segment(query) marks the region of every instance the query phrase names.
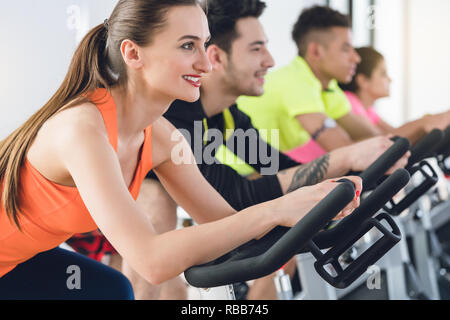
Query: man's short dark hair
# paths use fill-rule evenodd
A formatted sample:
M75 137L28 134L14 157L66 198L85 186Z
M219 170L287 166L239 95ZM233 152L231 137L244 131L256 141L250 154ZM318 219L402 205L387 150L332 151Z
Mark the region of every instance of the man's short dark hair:
M348 16L342 14L328 7L322 6L315 6L304 10L301 14L293 29L292 36L298 47L300 56L304 57L306 53L309 42L309 36L312 32L319 31L326 31L334 27L340 27L351 28L351 22Z
M260 18L266 6L265 2L258 0L207 0L207 13L211 36L211 40L209 44L214 44L218 46L227 53L231 52L232 43L240 36L236 30L236 24L239 19L250 17Z

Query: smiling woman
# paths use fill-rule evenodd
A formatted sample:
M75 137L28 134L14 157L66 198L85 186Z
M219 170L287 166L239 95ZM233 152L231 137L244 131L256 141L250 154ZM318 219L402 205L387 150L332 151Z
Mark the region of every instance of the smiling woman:
M68 265L79 265L85 279L89 279L89 288L98 287L109 292L122 291L125 286L113 287L114 283L127 281L115 276L98 283L99 265L91 268L79 257L52 250L75 234L93 231L99 228L127 263L150 283L158 284L175 277L191 266L211 261L239 246L266 233L278 225L293 226L302 218L326 195L336 187L336 183L328 182L296 191L285 197L236 213L205 180L197 168L192 154L190 164L176 165L170 158L176 143L168 139L176 129L162 116L175 99L193 102L199 99L199 79L212 69L205 53L205 44L210 37L206 15L196 0L120 0L109 19L89 32L76 50L67 75L61 86L47 104L0 144L0 298L62 298L75 297L71 289L61 290L61 279L52 276L61 272L65 274ZM143 180L152 167L173 198L190 213L207 215L215 222L178 231L157 235L146 214L135 202ZM95 297L86 290L83 298L105 298L97 291ZM349 212L360 203L356 198L343 212ZM44 270L46 264L53 267L37 276L32 270ZM359 191L362 187L360 178L351 178ZM116 297L125 297L119 292Z
M350 83L346 84L340 84L352 106L353 113L357 115L358 121L365 122L375 130L379 134L391 134L408 138L412 144L416 143L426 135L436 128L445 130L450 122L450 110L445 112L433 115L427 115L414 121L411 121L397 128L393 127L377 113L374 106L377 101L390 96L392 80L389 75L387 68L386 62L383 55L373 48L369 47L364 47L355 49L361 58L361 62L358 66L354 75Z
M53 248L66 240L74 233L97 230L97 224L86 210L83 196L89 192L81 190L83 182L78 181L72 169L62 156L58 156L61 151L58 146L57 134L65 136L59 142L70 144L75 150L78 142L68 137L70 131L85 130L91 125L103 127L102 134L118 156L117 164L130 196L136 198L141 181L151 166L150 124L164 112L171 100L178 98L195 100L199 94L198 89L186 87L167 92L168 86L157 79L158 74L162 79L168 79L154 67L167 60L168 69L173 70L173 62L178 60L189 64L196 59L208 68L207 60L193 56L190 61L168 57L164 60L157 57L159 44L155 35L174 28L166 28L169 24L175 28L178 37L171 42L177 48L172 50L162 49L175 55L181 51L182 44L176 41L183 33L183 29L197 35L196 46L203 49L204 33L208 38L209 32L203 11L194 0L134 1L119 1L107 23L102 23L87 34L74 55L69 71L62 85L46 105L33 116L20 128L0 143L1 214L0 219L0 278L6 274L8 279L14 278L14 269L37 254ZM151 80L160 85L146 92L157 93L160 99L155 101L150 112L146 106L147 117L136 116L138 108L129 106L122 98L126 91L128 97L139 89L130 85L129 79L137 79L137 69L144 70L152 74ZM173 23L188 14L194 17L194 24L180 26ZM149 58L159 62L149 64ZM141 81L140 85L148 85L148 81ZM77 117L82 119L83 125L76 121ZM24 296L30 297L34 293L28 292ZM128 157L129 152L139 156ZM27 281L21 273L21 281ZM83 179L93 178L86 174ZM112 99L113 91L117 101ZM135 121L138 117L145 121ZM95 197L95 193L86 197ZM173 78L166 81L173 83Z

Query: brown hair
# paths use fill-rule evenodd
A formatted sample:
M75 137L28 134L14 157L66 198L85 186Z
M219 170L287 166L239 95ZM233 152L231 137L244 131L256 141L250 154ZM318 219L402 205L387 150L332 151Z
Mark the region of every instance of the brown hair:
M326 6L315 6L303 10L293 28L292 37L298 48L298 52L301 57L305 57L308 45L311 41L311 34L318 31L327 31L334 27L340 27L351 28L352 26L349 16L341 14L341 13Z
M0 142L0 181L3 185L0 206L4 208L9 218L20 230L19 215L20 205L19 201L20 179L20 170L30 147L44 123L64 107L73 107L86 101L85 94L99 88L108 88L126 84L127 76L125 65L120 50L120 45L126 38L143 47L150 44L153 36L165 26L167 13L171 7L180 6L198 5L198 0L120 0L113 11L110 18L90 31L80 43L73 57L67 74L60 87L47 103L27 121L4 140Z
M209 0L207 6L208 11L207 14L211 37L209 44L215 44L227 53L231 53L232 44L236 39L240 37L236 29L236 25L239 20L248 17L252 17L259 18L263 13L266 7L265 1L257 0Z
M359 90L359 88L356 80L357 76L361 74L368 78L370 78L380 62L384 60L383 55L374 49L370 47L364 47L355 49L361 58L361 63L357 67L356 73L352 80L349 84L340 84L341 88L346 91L349 91L355 93Z

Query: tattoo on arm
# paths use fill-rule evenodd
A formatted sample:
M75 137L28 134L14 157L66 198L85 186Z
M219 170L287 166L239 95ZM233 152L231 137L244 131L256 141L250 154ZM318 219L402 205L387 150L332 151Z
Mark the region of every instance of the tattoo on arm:
M291 184L287 192L288 193L292 192L302 187L309 186L316 184L324 180L329 168L330 155L328 154L308 164L300 166L293 176Z

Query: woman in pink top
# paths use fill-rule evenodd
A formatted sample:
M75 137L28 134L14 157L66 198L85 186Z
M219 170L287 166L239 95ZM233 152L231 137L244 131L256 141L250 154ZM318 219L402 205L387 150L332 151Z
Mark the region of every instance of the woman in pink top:
M445 129L450 123L450 111L435 115L427 115L420 119L406 124L398 128L394 128L381 118L376 112L373 106L378 99L384 98L390 96L390 85L392 81L388 74L384 57L378 52L372 48L365 47L356 49L361 58L361 63L358 65L356 73L351 83L346 85L340 85L345 90L352 107L354 113L361 116L361 121L365 121L381 134L386 134L390 133L408 138L413 144L420 140L423 136L434 128Z

